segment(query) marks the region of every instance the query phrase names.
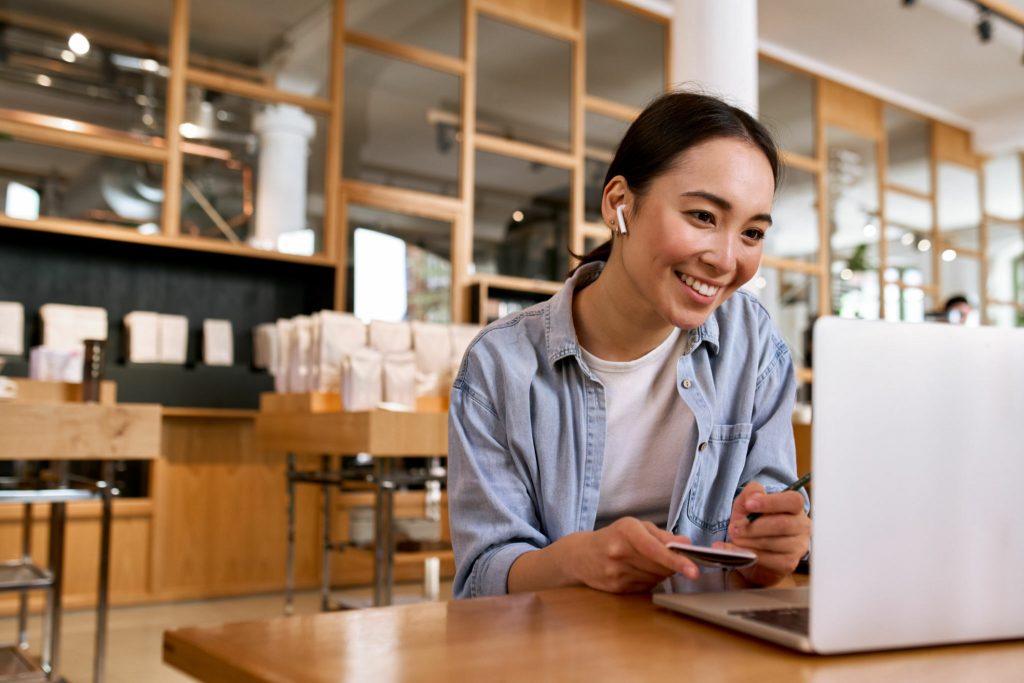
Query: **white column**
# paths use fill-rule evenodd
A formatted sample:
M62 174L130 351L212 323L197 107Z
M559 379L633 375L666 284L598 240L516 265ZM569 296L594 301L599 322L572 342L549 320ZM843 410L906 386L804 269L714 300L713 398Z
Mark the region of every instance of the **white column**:
M677 87L696 86L706 93L720 97L756 116L758 107L758 65L757 0L674 0L674 14L672 26L672 81Z
M254 131L259 135L260 146L255 213L255 230L250 242L254 247L276 250L280 234L306 229L307 171L310 141L316 131L314 119L297 106L282 104L267 106L254 120Z

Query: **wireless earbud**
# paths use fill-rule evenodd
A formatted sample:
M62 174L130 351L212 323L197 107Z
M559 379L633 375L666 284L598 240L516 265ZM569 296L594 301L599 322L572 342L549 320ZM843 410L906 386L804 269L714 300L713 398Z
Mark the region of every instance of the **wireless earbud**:
M627 228L623 210L624 210L625 206L624 204L621 204L616 207L616 212L619 228L619 232L623 235L627 234Z

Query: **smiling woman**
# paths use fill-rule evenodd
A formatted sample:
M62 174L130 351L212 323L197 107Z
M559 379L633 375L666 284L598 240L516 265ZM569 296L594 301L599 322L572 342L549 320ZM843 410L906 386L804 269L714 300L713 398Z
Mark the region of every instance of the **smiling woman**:
M607 172L599 211L613 238L587 255L553 299L491 324L470 347L452 389L449 440L449 503L457 570L455 592L462 597L580 584L615 592L646 590L677 571L696 579L698 567L664 547L669 541L750 549L759 555L758 565L743 571L756 583L773 584L791 572L808 547L809 525L802 494L781 491L796 475L791 417L795 390L794 363L765 310L752 296L736 291L756 273L769 226L780 161L766 129L744 112L709 96L670 92L647 106L625 134ZM766 513L753 524L745 516L755 510Z

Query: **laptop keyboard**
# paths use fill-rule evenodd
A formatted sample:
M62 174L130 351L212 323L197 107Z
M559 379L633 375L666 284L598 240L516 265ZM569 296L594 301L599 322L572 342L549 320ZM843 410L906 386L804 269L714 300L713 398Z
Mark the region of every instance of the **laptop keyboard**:
M732 611L728 614L770 625L806 636L809 632L809 607L795 607L793 608L779 608L755 610L740 610Z

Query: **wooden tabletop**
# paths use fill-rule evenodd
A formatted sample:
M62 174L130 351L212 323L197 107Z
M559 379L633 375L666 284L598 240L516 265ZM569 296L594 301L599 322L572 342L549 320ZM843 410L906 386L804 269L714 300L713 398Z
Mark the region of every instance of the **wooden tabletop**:
M858 681L887 682L1024 681L1024 641L833 657L803 655L669 612L653 605L649 595L613 596L580 587L447 603L432 603L283 618L216 627L186 628L164 633L164 661L201 681L273 682L523 680L637 681L662 680L844 683Z
M401 412L376 410L363 412L299 413L258 413L255 423L255 434L258 447L267 452L311 454L351 454L366 452L378 457L397 456L435 456L447 454L447 412Z
M29 460L40 459L55 460L96 459L152 459L160 456L161 430L160 405L142 404L16 402L0 402L0 459Z

